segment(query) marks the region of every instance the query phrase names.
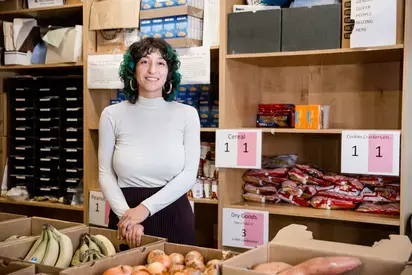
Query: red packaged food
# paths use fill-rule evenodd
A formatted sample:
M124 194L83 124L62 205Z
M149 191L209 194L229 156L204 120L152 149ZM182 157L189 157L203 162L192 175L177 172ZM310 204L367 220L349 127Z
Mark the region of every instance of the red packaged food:
M323 175L322 179L335 183L345 182L348 181L349 178L345 176L333 173L330 173Z
M301 195L303 191L297 187L299 183L289 180L282 183L282 187L281 191L282 191L291 195L299 196Z
M278 195L265 195L249 193L246 193L241 196L247 201L251 201L264 203L268 202L269 203L276 203L280 201L280 199Z
M288 168L278 168L274 169L253 169L246 171L244 175L243 176L243 180L250 183L257 185L273 184L277 187L280 185L278 184L288 179L287 178L286 175Z
M307 199L309 199L313 197L317 192L316 188L314 186L310 185L301 185L300 184L299 189L302 190L302 193L301 197Z
M332 182L324 180L324 179L317 178L315 177L309 176L307 180L307 184L312 184L322 186L329 186L333 184Z
M312 207L322 209L352 209L356 207L356 205L354 202L350 201L333 198L321 196L322 195L317 195L311 199L311 203Z
M385 189L386 188L390 188L396 190L400 190L400 184L398 183L387 183L389 184L384 184Z
M360 191L363 190L364 186L358 179L353 178L349 178L348 183L350 185L356 189Z
M400 203L392 203L378 204L376 203L366 202L359 205L359 207L354 211L368 213L380 214L395 215L399 215L400 213Z
M329 191L332 191L336 193L345 195L355 197L360 196L361 192L361 191L358 190L350 185L335 185L335 187Z
M400 200L400 191L389 188L380 187L376 187L374 192L368 188L366 188L362 191L363 199L366 202L399 202Z
M310 205L309 201L305 199L301 198L297 196L294 196L282 191L279 191L278 195L281 200L298 206L309 207Z
M391 176L371 176L366 175L358 177L360 178L358 179L364 184L372 186L382 186L385 184L395 183L399 183L400 180L399 177Z
M341 200L350 201L356 203L362 202L363 201L363 197L361 196L352 196L349 194L345 194L344 192L340 191L339 193L335 191L335 189L331 190L319 191L317 194L317 195L327 197L336 199Z
M272 186L264 186L258 187L248 183L245 183L243 187L243 188L246 193L250 193L266 195L272 195L277 193L277 191L276 187Z
M307 165L296 164L295 166L299 169L313 177L322 178L323 174L322 172L317 169Z
M315 186L315 187L317 191L321 191L333 189L335 188L335 185L330 185L332 186Z
M290 170L289 170L288 174L290 178L291 179L300 183L306 184L307 182L308 176L305 174L299 169L295 167Z

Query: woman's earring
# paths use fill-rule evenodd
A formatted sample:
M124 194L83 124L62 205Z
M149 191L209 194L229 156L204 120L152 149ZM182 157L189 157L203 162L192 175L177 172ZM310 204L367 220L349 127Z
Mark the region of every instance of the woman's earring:
M136 86L134 89L133 84L133 79L130 79L129 85L130 83L130 89L134 91L138 88Z
M170 84L170 87L168 92L166 93L169 94L170 94L172 90L172 84Z

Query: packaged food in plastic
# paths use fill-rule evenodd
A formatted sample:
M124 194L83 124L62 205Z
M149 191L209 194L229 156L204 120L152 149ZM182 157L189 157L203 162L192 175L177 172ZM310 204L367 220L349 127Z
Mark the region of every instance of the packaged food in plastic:
M329 181L319 178L314 177L312 176L308 176L307 180L307 184L312 184L322 186L331 186L333 183Z
M363 201L363 197L361 195L355 196L354 196L349 192L339 191L338 193L335 189L331 189L331 190L320 191L316 194L319 196L320 196L337 199L337 200L341 200L350 201L355 203L359 203Z
M296 164L295 166L299 169L311 176L314 177L321 178L323 177L323 173L319 170L315 168L308 165Z
M263 156L262 159L262 167L265 169L286 168L292 168L296 163L297 159L297 155L295 154L291 154L289 155L285 155L267 156Z
M247 201L251 201L264 203L268 202L269 203L276 203L280 201L279 197L277 194L271 195L265 195L249 193L245 193L241 196Z
M305 199L298 196L291 195L283 191L279 191L278 194L279 198L283 201L299 206L305 207L309 207L310 205L309 201Z
M256 185L260 185L271 184L277 186L284 181L288 179L287 178L286 174L288 169L286 168L277 168L275 169L253 169L247 170L243 176L243 180L246 182L251 183Z
M390 188L380 187L376 187L374 191L366 187L362 192L363 200L363 201L368 202L399 202L400 200L400 194L399 190L392 189Z
M321 195L317 195L311 199L311 203L312 207L322 209L353 209L357 206L356 205L353 201L344 200L336 198L326 197Z
M380 214L395 215L399 215L400 213L400 203L387 203L381 204L369 202L365 202L361 204L360 204L358 208L354 211L368 213Z
M289 178L300 183L306 184L307 183L308 175L307 175L301 170L295 167L288 171Z
M257 186L247 183L245 183L243 187L243 189L246 193L250 193L267 195L276 194L277 192L277 188L273 186Z

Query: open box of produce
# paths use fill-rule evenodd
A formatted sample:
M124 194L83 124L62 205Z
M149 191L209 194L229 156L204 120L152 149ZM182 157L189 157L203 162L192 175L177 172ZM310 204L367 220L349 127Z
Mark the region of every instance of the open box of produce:
M64 233L58 230L50 224L44 224L41 235L35 238L30 238L16 242L12 242L4 243L0 248L0 256L6 257L12 259L19 259L28 262L37 263L49 266L57 267L63 269L73 266L77 266L95 260L118 254L128 250L133 250L127 244L125 240L117 240L117 235L115 230L104 229L84 226L65 231ZM141 239L141 243L139 247L133 249L140 249L140 248L165 242L165 239L143 235Z
M129 274L140 275L162 274L163 275L216 275L221 274L221 264L226 260L238 254L229 251L168 243L159 243L157 244L135 249L86 264L81 266L69 268L62 271L60 275L76 275L80 274L97 275Z
M42 232L42 228L44 224L49 224L58 230L62 232L73 229L74 228L85 227L85 225L81 223L72 222L54 219L45 218L41 217L25 217L27 218L22 218L0 223L0 246L6 243L11 242L18 241L29 238L37 238Z
M19 260L14 259L10 259L6 257L0 257L0 274L21 275L37 275L41 274L54 275L59 275L62 269L54 267L31 263Z
M273 240L267 244L251 250L235 257L223 263L222 270L224 275L278 274L281 275L334 275L338 274L353 275L412 275L411 269L407 268L407 263L412 251L412 245L408 237L403 235L390 235L390 239L384 239L376 243L372 247L325 241L317 240L313 239L312 232L306 230L305 226L293 224L280 230Z

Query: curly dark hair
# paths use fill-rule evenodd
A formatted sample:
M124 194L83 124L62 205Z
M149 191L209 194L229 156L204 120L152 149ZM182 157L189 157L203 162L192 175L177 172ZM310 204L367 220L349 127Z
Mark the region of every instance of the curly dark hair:
M123 60L120 66L120 73L119 71L120 78L124 85L124 93L129 102L136 103L139 95L139 89L135 77L134 77L136 65L142 57L144 57L154 52L158 51L165 60L168 67L168 73L165 85L163 88L162 96L167 101L173 101L179 88L181 80L181 76L178 70L180 66L180 62L177 54L174 50L164 39L160 38L148 37L132 44L127 50L124 55ZM137 89L133 90L130 86L130 82ZM172 91L168 94L167 94L172 84Z

